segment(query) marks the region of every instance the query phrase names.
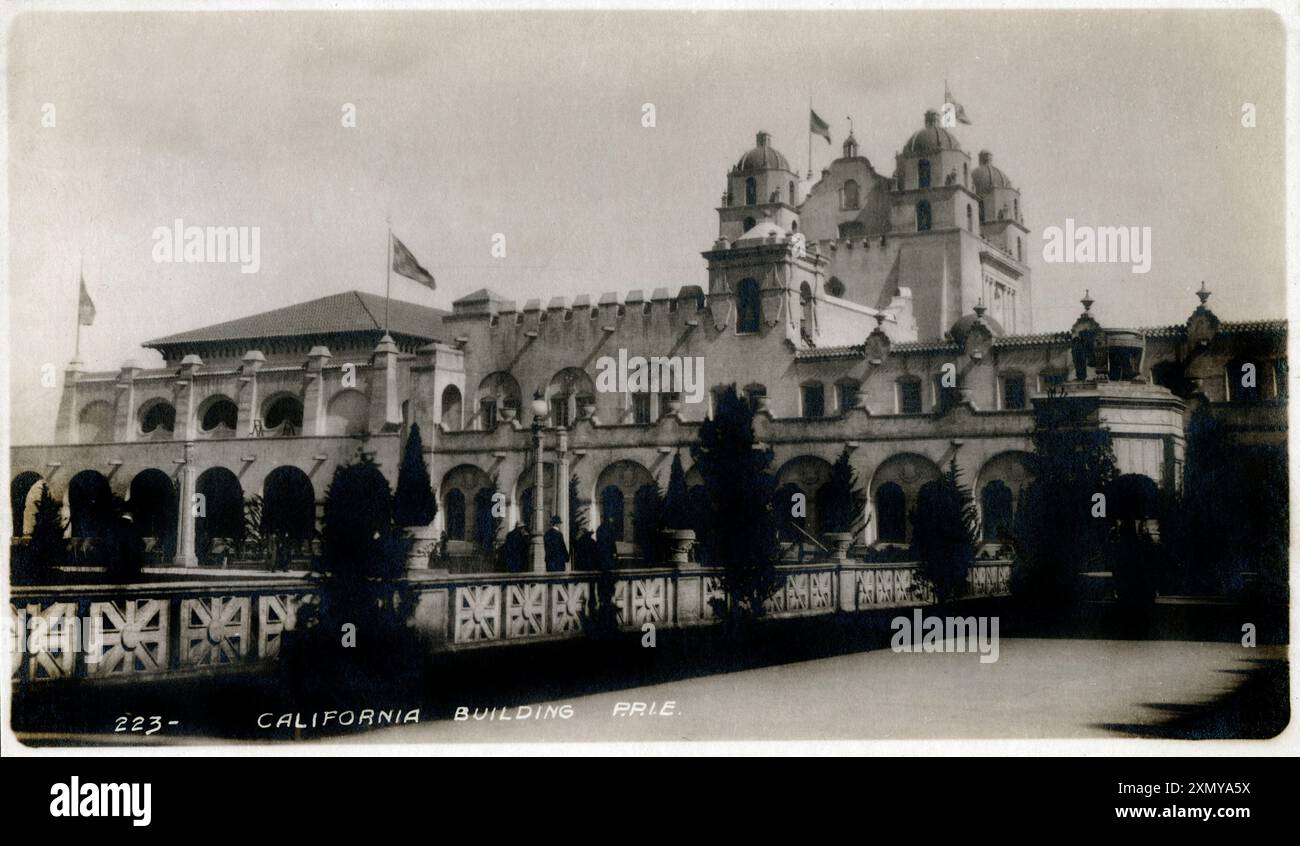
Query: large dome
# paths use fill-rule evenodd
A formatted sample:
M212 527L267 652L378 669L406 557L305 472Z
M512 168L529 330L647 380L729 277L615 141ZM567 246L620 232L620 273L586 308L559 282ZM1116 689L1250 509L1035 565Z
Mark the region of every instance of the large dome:
M736 166L737 171L744 172L750 172L774 169L791 170L785 157L770 144L770 135L764 131L760 131L756 137L756 146L741 157Z
M979 166L972 171L971 176L977 194L983 195L996 188L1014 188L1011 182L1000 169L993 165L991 152L981 151L979 155Z
M904 154L927 154L947 150L960 151L961 147L955 136L939 125L939 117L936 111L927 111L925 115L925 127L919 130L910 137L903 149Z

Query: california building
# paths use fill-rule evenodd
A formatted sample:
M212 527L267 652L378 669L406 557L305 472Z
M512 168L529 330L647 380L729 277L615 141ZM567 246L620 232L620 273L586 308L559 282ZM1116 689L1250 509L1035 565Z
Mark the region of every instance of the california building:
M808 494L810 532L818 531L817 491L846 447L868 500L859 546L908 542L916 493L954 459L975 492L988 538L1011 520L1026 482L1036 405L1077 402L1090 422L1110 429L1120 469L1168 490L1180 485L1189 420L1205 408L1241 443L1285 449L1285 321L1221 322L1204 284L1182 323L1145 327L1101 325L1085 292L1060 292L1032 275L1027 256L1039 241L1013 178L1015 156L970 155L932 111L882 174L850 138L818 179L804 181L763 131L725 176L715 240L703 250L700 284L517 302L488 289L464 293L445 311L394 301L385 327L383 298L356 290L147 341L166 366L88 373L76 359L67 366L54 444L13 446L11 488L15 534L31 533L36 496L45 486L64 506L73 539L94 537L93 506L114 495L124 498L158 562L188 567L231 564L220 540L240 535L246 497L293 514L303 559L333 470L366 453L394 483L406 436L418 423L438 501L435 529L447 532L451 571L492 566L476 554L475 536L496 491L505 496L505 528L529 521L539 484L531 450L534 394L545 400L541 508L568 519L570 478L590 528L611 521L629 562L637 561L632 504L644 485L665 486L673 456L681 456L692 484L689 450L722 385L734 384L756 409L756 436L775 451L774 473ZM699 360L706 391L697 403L663 379L657 392L599 390L596 364L604 357L672 369L672 361ZM1083 301L1070 330L1035 332L1031 307L1035 296ZM177 507L202 493L203 509Z

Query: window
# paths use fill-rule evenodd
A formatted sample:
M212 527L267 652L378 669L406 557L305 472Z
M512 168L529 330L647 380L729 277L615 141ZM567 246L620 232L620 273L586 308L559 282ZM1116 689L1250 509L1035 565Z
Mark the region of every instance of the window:
M849 179L845 182L842 189L842 209L858 209L860 205L859 187L857 181Z
M601 524L610 526L612 536L615 541L624 541L625 503L625 497L621 489L616 485L610 484L603 489L601 495Z
M737 294L737 333L755 333L759 331L762 314L761 292L757 281L749 277L740 282Z
M1017 237L1017 259L1023 263L1023 259L1022 240L1020 237Z
M923 159L918 162L918 184L920 188L929 188L931 185L931 168L929 160Z
M1244 358L1231 361L1226 368L1228 399L1235 402L1256 402L1266 397L1263 387L1265 370L1259 361Z
M984 487L981 498L982 502L982 516L983 540L990 542L1000 541L1006 531L1011 531L1013 520L1013 499L1011 489L1002 480L993 480Z
M174 432L175 418L176 414L174 406L169 403L161 401L148 406L142 415L141 422L142 433L149 434L159 430L167 432Z
M746 217L743 222L743 231L747 232L755 227L756 222L753 217Z
M963 162L963 185L968 187L969 183L969 167L968 163Z
M748 385L744 390L744 394L751 411L756 412L759 408L761 399L766 398L767 394L765 386L759 385Z
M825 416L825 395L824 386L818 382L811 382L802 386L802 395L803 417L808 418L819 418Z
M811 287L805 280L800 287L800 332L803 339L811 342L812 304L812 292Z
M483 399L480 403L480 416L481 428L485 431L490 431L496 428L497 422L497 404L495 399Z
M202 429L209 432L219 427L223 427L233 430L237 427L238 409L234 402L226 398L220 398L209 404L202 418Z
M1014 219L1018 221L1020 220L1020 215L1018 197L1013 200L1013 205Z
M898 381L898 405L899 413L906 414L922 414L922 397L920 380L912 378Z
M795 183L793 180L789 182L789 204L793 206L796 204L796 188Z
M284 434L294 434L301 429L303 421L303 408L300 402L294 397L285 396L276 400L268 407L264 419L264 428L274 430L284 424Z
M842 297L845 292L845 284L837 277L833 276L826 282L826 291L830 296L837 297Z
M929 231L931 228L931 208L928 201L922 201L917 203L916 208L917 231Z
M978 201L979 214L979 218L980 222L984 222L986 218L985 215L985 207L982 199Z
M837 384L839 409L842 414L860 405L860 383L853 381L843 381Z
M674 407L680 408L681 396L679 392L669 391L660 393L659 412L660 418L667 416Z
M570 404L571 397L567 394L559 394L552 397L550 402L551 414L551 424L556 427L567 428L571 423Z
M745 189L746 205L752 206L757 204L757 190L756 179L753 177L747 177L745 183Z
M973 213L971 205L966 205L966 223L968 231L973 231Z
M1003 408L1007 410L1023 410L1026 406L1025 380L1023 375L1016 374L1003 377Z
M633 418L633 422L637 424L648 424L652 422L651 405L651 395L648 393L631 393Z

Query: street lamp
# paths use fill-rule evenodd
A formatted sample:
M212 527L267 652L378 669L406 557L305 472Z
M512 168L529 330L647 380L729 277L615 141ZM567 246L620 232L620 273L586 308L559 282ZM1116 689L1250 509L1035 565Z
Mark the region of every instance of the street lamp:
M544 540L544 526L543 425L548 412L548 406L540 389L535 391L531 406L533 416L531 426L532 437L535 459L535 477L533 491L533 521L531 541L531 563L533 572L541 573L546 571Z

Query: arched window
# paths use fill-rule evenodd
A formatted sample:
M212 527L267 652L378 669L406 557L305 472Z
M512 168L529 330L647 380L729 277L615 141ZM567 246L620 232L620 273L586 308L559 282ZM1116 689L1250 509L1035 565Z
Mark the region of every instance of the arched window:
M1018 222L1020 218L1019 203L1018 198L1013 199L1013 205L1014 217Z
M32 470L17 475L11 483L10 494L13 534L18 537L31 532L26 527L25 515L27 510L27 502L30 494L42 480L41 476Z
M752 176L746 178L745 185L745 189L746 205L752 206L757 204L757 188L756 179Z
M982 492L982 517L983 539L990 542L997 541L1002 537L1003 532L1011 530L1013 519L1012 491L1002 480L993 480L986 485Z
M982 199L978 201L979 215L979 219L981 223L985 221L985 209L984 202Z
M905 498L902 488L893 481L880 486L876 492L876 513L878 525L878 537L880 541L900 543L906 542L906 509Z
M789 198L789 204L793 207L796 203L796 187L795 183L792 179L788 184Z
M1017 237L1017 260L1023 262L1022 238Z
M968 231L973 231L973 213L971 205L966 205L966 220Z
M1265 369L1261 362L1247 358L1239 358L1230 361L1226 368L1226 376L1229 401L1240 402L1256 402L1267 396L1263 390L1263 381L1265 377Z
M737 292L737 333L755 333L759 331L762 315L761 291L758 282L750 277L740 281Z
M345 389L332 396L326 407L326 433L332 435L360 435L368 430L368 401L365 394L355 389Z
M842 189L842 209L858 209L860 205L859 187L857 181L849 179L845 182Z
M294 396L281 396L269 404L264 415L263 423L265 430L281 430L281 434L288 435L295 435L301 430L303 421L303 407L300 401Z
M237 425L238 409L235 403L227 397L222 396L213 399L208 402L201 418L201 427L204 432L212 433L219 428L229 429L233 433Z
M845 292L845 285L838 277L833 276L826 282L826 291L830 296L837 297L842 297Z
M458 489L452 488L446 495L445 503L446 511L446 529L449 539L456 540L465 540L466 524L466 501L464 493Z
M927 231L931 229L931 208L929 202L923 200L917 203L916 208L917 231Z
M447 385L443 392L441 400L441 425L445 431L459 431L462 425L462 406L460 390L454 385Z
M80 443L104 443L113 441L115 433L114 414L113 407L105 401L97 400L86 405L79 414L78 439Z
M920 188L928 188L931 184L931 168L929 160L923 159L918 162L918 184Z
M142 410L141 419L141 432L146 435L155 434L172 433L174 429L176 412L174 406L165 401L158 401L148 405Z
M610 526L614 541L624 541L625 505L625 495L617 485L608 485L602 490L600 500L601 524Z
M963 185L968 186L969 184L969 167L968 163L963 162Z

